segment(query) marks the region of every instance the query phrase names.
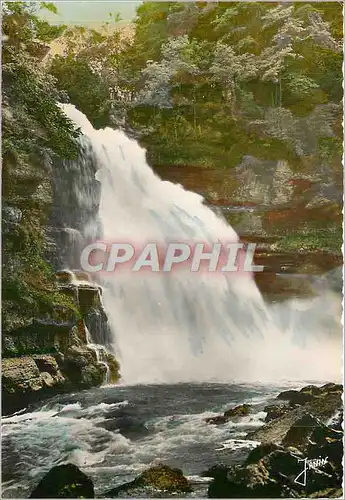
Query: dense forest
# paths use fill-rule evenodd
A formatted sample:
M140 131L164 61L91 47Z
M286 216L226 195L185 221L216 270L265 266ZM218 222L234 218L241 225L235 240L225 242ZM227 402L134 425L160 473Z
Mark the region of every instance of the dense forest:
M8 4L4 14L4 33L9 37L4 46L5 76L15 75L15 87L11 91L40 105L35 107L38 119L50 128L49 139L58 148L64 145L57 135L62 129L49 116L48 101L57 98L59 90L97 126L124 125L140 137L154 163L183 164L230 167L239 163L245 153L273 159L288 158L297 164L302 157L310 157L338 161L341 154L342 44L342 23L341 6L338 2L321 4L227 3L164 3L146 2L138 8L133 30L115 29L119 17L110 14L109 20L99 32L81 27L50 26L36 16L33 7L20 3ZM43 67L40 63L40 44L48 44L58 37L64 47L64 54L46 58ZM36 80L40 86L40 97L34 85ZM13 64L22 69L18 74ZM51 10L55 6L43 4Z
M151 160L155 163L182 164L229 167L239 164L244 154L273 159L287 158L298 164L301 157L315 156L337 161L341 152L341 135L340 126L342 90L342 24L341 5L337 3L309 4L235 3L164 3L146 2L138 8L133 34L123 36L116 28L116 16L112 16L101 33L81 28L67 29L63 35L67 40L65 55L52 59L50 71L57 79L58 88L67 92L71 100L98 126L126 124L136 132L148 149Z

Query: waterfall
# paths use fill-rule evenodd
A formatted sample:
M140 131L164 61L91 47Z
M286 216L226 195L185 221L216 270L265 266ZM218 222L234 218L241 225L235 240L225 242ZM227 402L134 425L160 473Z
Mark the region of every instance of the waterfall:
M110 380L110 368L108 364L104 358L104 346L97 344L93 343L91 334L90 333L89 329L85 326L87 345L94 351L96 355L97 362L105 366L106 369L105 384L109 384Z
M100 273L97 277L103 288L103 301L110 325L108 344L112 347L121 364L121 371L124 383L140 383L194 381L274 381L286 379L293 380L332 380L341 378L342 331L341 326L341 297L332 291L324 289L321 294L312 299L291 301L273 306L266 305L250 273L192 273L188 268L165 273L146 271L134 272L127 268L119 268L114 272ZM130 243L138 249L152 242L165 246L170 242L206 243L239 241L237 234L222 218L204 205L202 197L170 182L163 181L154 173L146 162L145 151L122 131L110 129L95 130L84 115L71 105L64 105L65 112L82 131L80 157L76 164L80 178L84 176L84 168L92 160L96 166L96 178L100 184L100 200L95 224L82 229L89 240L100 236L105 243Z

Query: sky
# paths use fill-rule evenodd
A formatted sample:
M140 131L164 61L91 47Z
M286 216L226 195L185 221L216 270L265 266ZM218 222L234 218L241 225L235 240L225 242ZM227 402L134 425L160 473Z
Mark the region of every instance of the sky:
M95 27L100 25L105 21L109 20L109 13L119 13L122 20L127 22L132 20L135 16L136 7L142 2L138 1L127 0L119 1L82 1L60 0L52 2L57 6L59 15L55 15L47 10L41 12L41 17L53 24L73 24L82 25L88 27Z

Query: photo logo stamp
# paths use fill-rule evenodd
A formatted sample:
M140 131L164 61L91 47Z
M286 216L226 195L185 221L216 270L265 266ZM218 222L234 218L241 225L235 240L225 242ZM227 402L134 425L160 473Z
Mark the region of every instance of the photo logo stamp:
M304 486L306 486L307 482L307 471L310 470L319 470L320 467L322 467L328 463L328 457L320 457L316 459L310 459L306 458L302 459L296 457L298 460L298 462L303 462L303 469L294 480L294 483Z

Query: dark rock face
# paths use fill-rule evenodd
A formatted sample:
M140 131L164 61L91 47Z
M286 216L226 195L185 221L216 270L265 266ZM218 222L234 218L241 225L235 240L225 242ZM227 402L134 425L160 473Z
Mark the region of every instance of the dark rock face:
M322 426L322 423L316 418L312 414L306 413L293 424L284 437L282 441L283 445L296 447L303 450L305 449L309 439L312 434L317 427Z
M316 390L313 391L317 394L313 397L310 393L310 386L299 391L287 391L278 395L279 399L283 393L284 400L289 401L290 405L286 407L284 413L280 416L272 420L261 428L247 435L247 438L265 443L272 442L280 444L291 427L301 419L305 415L310 415L320 420L324 425L337 412L343 407L342 402L342 386L339 384L328 384L320 388L321 394ZM302 402L299 404L291 404L291 402L297 399ZM307 401L303 398L307 395Z
M2 339L2 390L3 411L6 413L15 411L33 402L53 395L58 392L64 392L88 388L101 385L105 380L108 365L110 373L110 383L116 383L119 378L119 365L114 356L104 348L98 358L95 350L88 342L86 327L89 312L94 311L103 316L103 324L107 324L107 319L101 304L99 286L90 283L86 286L82 285L82 295L81 306L79 296L80 292L78 284L66 284L66 280L70 279L69 272L58 276L58 289L75 302L75 309L69 316L61 317L59 321L55 321L51 318L44 321L35 321L30 325L5 334ZM100 326L96 324L90 331L94 334L98 342L101 335Z
M95 498L94 493L93 481L76 466L72 464L64 465L53 467L43 479L39 483L30 496L30 498Z
M293 390L288 390L290 391L285 391L281 393L277 396L277 399L279 399L288 401L293 404L303 404L313 399L313 395L311 393L305 392L301 392Z
M311 395L312 398L297 407L284 405L282 415L276 417L261 429L247 436L251 439L262 440L261 444L251 451L243 465L230 467L218 466L212 468L203 474L215 478L208 488L208 498L279 498L283 497L298 498L307 496L312 498L331 497L341 497L343 470L342 466L343 448L343 431L341 427L341 414L340 410L334 416L334 412L342 408L342 386L337 384L327 384L323 387L307 386L300 391L285 391L282 400L295 400L296 395ZM328 426L326 422L332 414L333 418ZM272 411L278 411L275 404Z
M306 451L306 455L297 448L280 446L272 443L259 446L250 453L244 465L231 467L226 471L221 471L213 476L215 480L209 485L208 498L262 498L301 497L309 496L322 497L321 492L327 491L326 496L336 496L341 494L342 476L342 433L339 433L338 439L334 439L332 443L328 443L328 449L311 441ZM305 456L309 460L320 457L327 458L326 463L313 470L312 465L308 466L306 483L304 486L294 481L303 470ZM324 437L333 431L325 426L324 425L322 433ZM321 432L316 430L309 435L314 436L314 432Z
M265 422L269 422L283 415L290 408L286 405L269 405L264 408L264 411L268 413L267 414L265 418Z
M133 481L120 486L104 493L103 497L110 498L116 497L123 493L125 493L131 496L142 496L143 493L150 491L150 496L155 496L155 492L159 497L159 492L165 492L169 494L177 494L186 493L192 491L187 479L184 477L183 472L179 469L175 469L165 465L158 465L145 471Z

